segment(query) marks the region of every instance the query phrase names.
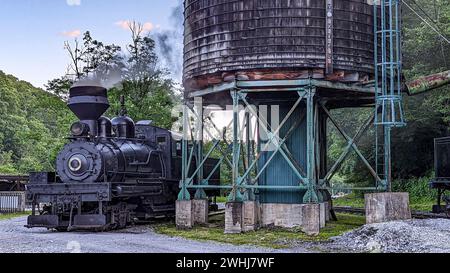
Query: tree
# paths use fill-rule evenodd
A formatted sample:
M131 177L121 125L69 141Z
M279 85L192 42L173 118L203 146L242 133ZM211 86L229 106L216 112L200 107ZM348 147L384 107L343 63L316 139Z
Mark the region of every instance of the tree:
M65 42L65 48L70 59L70 63L62 77L49 81L46 87L48 91L63 99L67 98L68 91L75 82L83 81L88 84L92 82L101 84L108 88L111 107L107 114L111 116L118 115L120 108L120 96L124 95L127 101L128 115L137 120L153 120L155 125L166 128L171 128L172 122L171 111L179 97L176 93L175 83L168 77L167 70L159 68L159 61L155 49L155 42L148 33L145 33L143 25L134 21L129 23L129 28L131 35L131 40L124 53L120 47L113 44L107 45L100 41L94 39L89 31L84 33L82 42L75 39L73 43Z
M56 96L34 87L30 84L19 80L12 76L6 75L0 71L0 114L2 118L0 121L1 130L0 131L0 173L5 173L14 174L21 173L25 174L31 171L54 171L54 164L57 154L66 142L65 138L68 134L68 128L74 117L67 108L62 100Z
M62 77L50 80L46 86L46 90L64 99L66 98L70 88L75 82L91 76L102 79L109 75L113 69L120 69L121 59L119 54L122 49L118 46L113 44L109 45L105 45L104 43L92 38L91 33L88 31L83 34L83 40L82 44L77 38L71 43L67 41L64 43L64 47L70 58L70 63L67 68L65 73Z
M125 65L126 67L121 88L114 88L110 90L110 97L112 102L112 106L109 112L111 114L117 114L119 110L119 96L124 95L127 102L128 114L136 120L142 120L151 119L154 123L154 125L170 129L173 122L171 115L171 111L175 104L179 99L175 92L174 82L167 77L167 72L158 68L158 57L155 52L155 42L149 35L145 35L142 24L135 22L130 22L129 27L131 34L131 42L127 47L128 54Z

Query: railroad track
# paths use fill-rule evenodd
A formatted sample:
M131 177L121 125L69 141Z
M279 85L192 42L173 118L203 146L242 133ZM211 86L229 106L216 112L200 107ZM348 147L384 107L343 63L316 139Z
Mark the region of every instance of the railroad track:
M428 212L420 211L412 211L412 217L415 219L434 219L443 218L450 219L445 213L443 214L437 214ZM338 213L349 213L354 214L365 215L365 209L360 208L346 207L334 207L334 211Z

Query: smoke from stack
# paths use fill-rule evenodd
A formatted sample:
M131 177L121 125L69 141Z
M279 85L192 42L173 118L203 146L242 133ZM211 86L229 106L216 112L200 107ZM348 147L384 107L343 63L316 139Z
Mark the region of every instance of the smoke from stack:
M156 42L160 57L164 64L169 70L173 78L181 82L182 74L183 45L183 34L184 10L183 1L179 0L178 4L172 11L171 15L169 19L170 20L172 29L170 30L163 30L159 32L154 34L154 37Z
M91 72L84 76L79 79L77 79L73 85L73 87L88 86L98 86L103 87L107 89L110 89L115 87L120 88L123 81L126 77L126 69L123 63L118 60L112 64L105 64L101 65Z

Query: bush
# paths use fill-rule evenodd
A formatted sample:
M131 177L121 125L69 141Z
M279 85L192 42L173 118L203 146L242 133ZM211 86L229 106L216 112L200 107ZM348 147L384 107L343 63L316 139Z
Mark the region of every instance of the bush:
M437 196L437 191L432 190L429 185L429 184L432 179L432 175L430 174L426 176L419 178L404 179L400 180L395 180L392 185L393 191L398 192L408 192L410 195L411 202L415 203L420 202L427 202L436 200Z

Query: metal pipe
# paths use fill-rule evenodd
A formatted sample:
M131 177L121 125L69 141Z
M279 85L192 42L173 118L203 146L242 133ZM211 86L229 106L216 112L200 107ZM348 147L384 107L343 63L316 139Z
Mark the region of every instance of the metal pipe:
M428 92L433 90L450 84L450 70L443 72L439 73L418 78L418 79L411 81L406 84L407 88L406 92L407 92L409 96L412 96Z

